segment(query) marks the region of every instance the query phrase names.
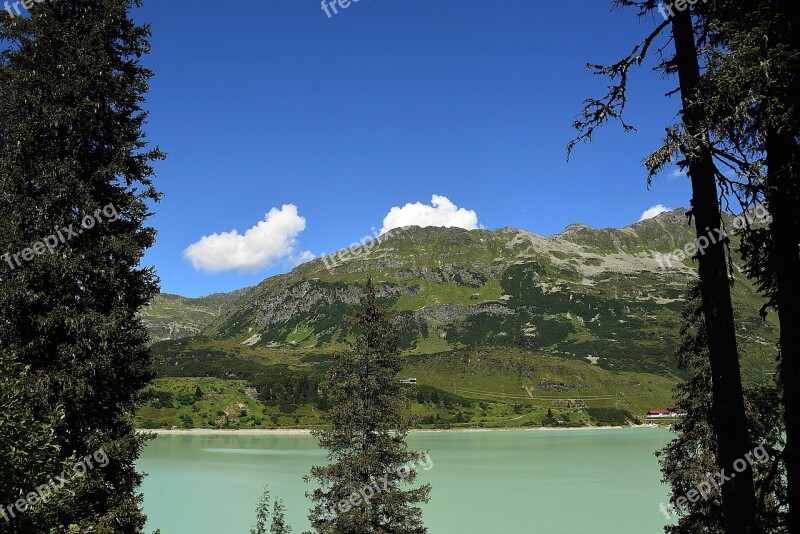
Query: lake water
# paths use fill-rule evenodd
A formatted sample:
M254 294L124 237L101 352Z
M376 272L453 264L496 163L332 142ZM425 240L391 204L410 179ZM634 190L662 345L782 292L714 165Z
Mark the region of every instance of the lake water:
M610 430L571 430L480 432L426 432L410 434L408 442L415 451L429 450L433 468L419 472L418 482L432 484L431 502L424 507L424 520L431 534L512 534L532 532L546 534L659 534L666 521L658 506L668 498L653 453L671 439L668 431L652 428ZM138 464L149 475L143 484L144 508L149 517L148 531L160 528L163 534L248 534L255 521L254 507L266 483L273 495L282 499L287 509L287 519L296 534L310 528L306 517L310 502L303 495L309 487L302 479L312 465L324 463L326 457L309 435L162 435L148 445Z

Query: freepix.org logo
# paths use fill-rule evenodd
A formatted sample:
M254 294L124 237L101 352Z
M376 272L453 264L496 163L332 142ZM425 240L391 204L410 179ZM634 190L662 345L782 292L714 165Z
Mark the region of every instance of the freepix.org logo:
M323 251L321 258L326 268L329 272L346 261L368 253L385 242L388 239L397 236L400 232L404 232L404 228L395 228L383 234L379 234L375 230L372 236L365 236L361 238L360 242L353 242L349 247L329 255Z
M31 8L35 5L44 3L49 0L18 0L13 2L7 1L4 3L4 7L7 12L13 17L18 16L22 17L22 12L20 6L24 7L24 9L30 12Z
M326 520L331 521L337 517L338 513L346 513L359 506L368 506L372 498L377 494L388 491L395 488L388 472L384 476L371 479L369 484L364 484L359 490L354 492L347 498L342 500L325 510L324 513ZM433 461L428 452L417 456L412 460L404 464L397 469L396 474L400 479L407 479L412 472L417 472L419 468L428 471L433 468ZM339 512L335 511L338 507Z
M666 6L662 2L658 6L658 10L666 21L675 16L676 12L683 12L690 6L694 5L700 2L707 2L707 0L676 0L673 2Z
M93 215L88 214L82 218L80 225L77 229L74 224L58 229L55 233L50 235L15 254L8 252L1 256L7 263L12 270L22 266L22 263L31 261L36 257L47 252L53 253L57 247L82 234L86 230L91 230L97 224L116 221L119 217L114 204L109 204L95 211ZM108 220L101 219L101 214Z
M321 5L321 9L324 11L328 18L332 18L334 14L338 16L340 8L342 10L349 8L353 4L358 2L361 0L322 0Z
M59 490L71 484L74 479L84 475L92 469L105 467L110 463L110 459L102 448L78 461L73 465L71 470L62 471L60 475L53 476L45 483L38 486L26 495L15 502L0 509L0 516L7 522L16 517L17 513L23 513L37 504L46 502Z

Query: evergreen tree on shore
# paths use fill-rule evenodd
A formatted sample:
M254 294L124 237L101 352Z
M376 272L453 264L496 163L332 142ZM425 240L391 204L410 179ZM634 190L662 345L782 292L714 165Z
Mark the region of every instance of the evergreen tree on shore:
M656 51L660 60L656 69L666 75L676 75L678 85L673 92L681 97L680 122L668 128L663 145L644 161L648 171L648 182L668 165L675 164L686 170L692 186L691 208L688 214L695 227L698 244L703 238L706 246L692 258L698 263L699 295L707 327L706 334L713 414L710 420L714 430L714 456L720 469L731 471L735 462L750 452L752 445L748 429L730 285L733 276L728 237L710 241L704 234L712 229L723 229L721 199L729 190L721 180L724 176L716 166L718 158L731 156L718 145L719 137L710 122L703 61L710 29L714 24L694 18L697 9L688 5L667 11L658 0L613 0L613 5L637 8L640 16L649 18L660 10L664 18L649 35L635 46L631 54L611 66L590 65L594 72L610 77L613 81L607 94L599 99L589 99L574 125L580 134L568 146L568 152L579 142L590 140L595 130L609 120L620 120L627 131L635 129L622 119L628 99L627 86L631 69L641 64L650 51ZM757 512L756 492L752 470L747 468L737 476L736 483L722 486L722 516L726 532L755 534L763 531ZM663 33L665 42L662 46L657 41ZM668 55L667 50L674 47L674 53Z
M707 335L697 286L692 286L689 291L682 314L683 318L677 355L679 369L689 372L689 378L676 388L675 403L685 415L672 425L676 436L658 454L664 481L671 489L670 503L661 509L675 523L665 527L666 534L724 534L722 504L718 487L715 435L711 421L713 416L711 386L711 375L708 360ZM780 392L774 383L753 384L745 390L748 424L752 441L762 446L769 458L754 465L758 512L765 530L773 534L788 533L786 521L786 503L785 466L782 460L784 445ZM677 507L677 501L699 487L707 489L707 497L692 502L687 499L685 508Z
M321 446L328 450L330 465L313 467L307 480L314 479L321 486L309 494L314 502L309 518L316 532L327 534L421 534L428 532L422 522L421 511L416 504L428 502L430 489L428 485L412 489L402 489L404 483L413 484L417 473L412 469L403 471L403 466L411 464L417 456L407 449L405 441L411 422L402 412L409 404L409 390L401 386L398 377L404 363L398 347L400 334L387 312L378 305L375 284L369 279L360 303L362 311L352 320L359 334L352 349L340 355L336 364L327 375L324 385L332 406L325 417L331 428L315 432Z
M150 381L148 335L137 314L159 289L154 271L138 266L145 250L153 244L155 231L145 225L150 213L148 203L160 198L152 183L152 162L164 156L158 149L148 149L142 129L147 115L141 108L152 72L141 65L141 58L149 52L149 28L132 22L129 11L140 6L139 0L62 0L32 4L30 16L13 16L0 11L0 39L6 45L0 53L0 242L0 301L0 348L14 352L21 364L30 368L26 386L37 394L31 405L36 418L46 419L53 406L62 405L65 413L53 430L61 457L86 457L102 448L110 460L107 466L92 469L71 489L76 499L61 506L49 526L58 533L73 525L83 532L141 533L145 522L138 488L142 478L133 466L147 438L136 434L131 421L142 387Z
M785 427L787 439L784 457L787 468L790 524L792 532L800 530L800 396L793 393L793 387L800 382L800 266L800 102L797 95L800 76L800 3L792 0L718 0L711 4L698 4L697 11L704 25L709 28L704 91L710 123L718 141L719 164L729 169L726 176L720 173L719 180L749 208L764 203L769 213L769 224L763 227L748 228L743 240L742 255L747 264L746 271L769 301L762 311L765 316L769 307L777 312L780 329L778 368L780 380L785 387L783 399Z
M58 450L53 436L52 421L37 420L31 411L25 386L26 373L9 354L0 353L0 482L0 533L25 532L41 532L46 531L48 513L52 511L52 506L47 510L37 509L35 513L24 513L12 507L11 511L4 507L12 505L38 485L49 479L54 472L59 472L67 466L58 461Z

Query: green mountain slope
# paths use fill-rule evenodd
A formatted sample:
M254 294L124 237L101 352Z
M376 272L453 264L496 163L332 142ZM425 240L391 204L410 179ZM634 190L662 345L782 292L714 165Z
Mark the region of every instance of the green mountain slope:
M671 374L674 370L671 354L676 343L683 292L695 275L690 260L663 270L652 253L671 251L691 240L691 228L685 224L685 212L674 212L619 230L598 230L575 224L557 236L545 237L510 228L495 231L408 227L379 242L368 243L329 269L324 258L307 263L286 274L265 280L217 316L203 334L209 338L250 347L336 350L354 337L344 320L357 303L360 285L369 273L379 285L381 298L395 311L404 328L403 349L409 353L428 354L486 345L521 349L540 354L593 362L605 369ZM776 325L762 322L756 313L761 302L750 283L738 272L734 292L743 351L754 368L771 366Z
M198 298L190 298L169 294L159 294L153 300L140 314L151 335L152 341L160 341L181 338L200 334L204 330L226 309L248 293L250 287L229 293L220 293Z
M208 377L245 381L265 404L259 417L241 418L198 412L201 417L190 418L188 405L148 406L141 424L169 425L192 419L199 426L314 426L320 423L313 385L355 335L345 319L354 311L365 278L372 275L384 304L392 309L403 328L402 347L409 360L403 375L418 378L419 404L413 408L425 426L538 426L550 406L566 425L605 424L633 421L647 409L667 406L679 375L673 356L678 337L683 294L697 275L691 261L666 263L655 256L683 247L694 235L682 209L621 229L596 229L576 223L557 236L545 237L508 227L497 231L407 227L355 249L306 263L286 274L270 278L253 288L196 300L162 294L143 315L153 331L156 370L163 395L187 386L169 381ZM747 279L737 269L733 293L744 372L748 381L764 381L774 367L777 326L772 316L764 323L757 314L762 302Z

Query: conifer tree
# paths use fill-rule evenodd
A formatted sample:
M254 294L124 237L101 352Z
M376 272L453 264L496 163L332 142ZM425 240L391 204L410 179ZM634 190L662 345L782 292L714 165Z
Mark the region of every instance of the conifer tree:
M110 460L108 466L91 469L71 490L75 495L74 505L64 504L49 526L58 532L72 525L81 531L127 533L141 532L145 521L138 488L142 478L133 466L147 438L134 433L132 418L142 387L150 381L148 335L137 313L159 289L154 271L138 266L145 250L153 244L155 231L145 225L150 213L149 203L160 198L152 183L152 162L164 156L158 149L148 149L142 129L148 115L141 109L152 72L140 63L149 50L149 27L134 24L129 12L140 5L140 0L59 0L31 3L30 14L21 17L0 11L0 39L4 44L0 56L0 208L0 292L0 347L14 352L21 363L30 369L29 388L39 394L32 405L35 416L45 419L52 406L64 405L64 416L53 429L62 458L88 456L102 448Z
M401 488L406 483L413 484L417 472L403 468L414 461L416 455L407 449L405 440L411 421L402 413L409 403L409 391L399 383L398 374L403 369L403 359L398 347L400 333L387 312L378 305L375 284L369 279L360 302L362 310L353 320L358 336L352 349L340 355L336 364L327 375L324 384L331 406L325 417L331 428L315 432L321 446L328 450L330 465L313 467L307 480L314 479L321 486L309 494L314 502L309 518L316 532L324 534L421 534L426 532L417 503L428 502L430 489L428 485L410 489Z
M548 409L546 416L543 420L542 422L542 426L546 426L545 427L554 425L556 422L556 420L551 408L549 406Z
M256 509L256 525L250 530L250 534L267 534L267 526L269 519L269 514L270 494L268 489L266 488L259 499Z
M713 412L706 329L697 285L690 288L682 313L683 321L680 336L680 344L676 352L679 368L689 373L689 378L676 388L675 402L684 415L672 425L676 436L666 447L656 453L661 465L664 483L669 486L671 493L669 505L662 503L662 511L669 519L671 524L664 528L667 534L724 534L722 504L718 484L715 435L712 424ZM768 458L758 458L754 468L757 499L757 512L766 531L774 534L787 533L785 470L782 457L784 446L780 392L774 383L752 384L745 391L748 425L754 442L764 449ZM691 501L684 497L701 487L706 493L705 497ZM685 508L678 507L678 500L682 497Z
M270 534L291 534L292 530L285 522L285 508L281 500L277 499L274 503L273 508L273 517L270 529Z
M731 471L735 462L745 457L753 444L748 432L730 286L729 258L726 253L727 241L722 240L711 244L695 257L698 264L699 292L705 319L708 323L707 338L713 413L712 421L716 439L716 460L721 469ZM675 50L672 65L678 77L682 106L681 112L682 120L679 146L683 165L688 171L692 186L691 215L694 220L698 240L710 229L723 228L716 170L710 136L704 114L700 60L691 11L677 12L670 20ZM736 482L721 487L724 530L729 534L738 533L756 534L763 531L757 514L753 470L749 468L738 474Z
M0 353L0 482L0 533L25 532L41 532L47 529L47 514L52 512L52 507L45 511L41 505L35 512L27 510L21 511L15 505L20 498L24 498L39 485L48 480L54 472L58 472L67 467L58 461L58 450L53 437L52 421L37 421L30 409L25 386L26 373L15 361L11 355Z
M779 375L786 392L783 398L787 443L784 455L787 467L790 521L793 531L800 530L800 397L792 391L800 381L800 265L800 102L797 95L800 76L800 3L790 0L718 0L710 4L699 4L697 9L702 21L709 29L704 89L708 119L718 141L717 153L720 166L728 169L727 176L720 174L719 179L749 209L763 203L769 213L769 224L763 227L749 227L744 235L742 251L748 275L755 280L768 301L761 313L766 316L768 308L776 309L780 327L779 354Z
M266 487L256 507L256 514L257 518L256 525L250 530L250 534L268 534L267 530L267 526L270 521L270 492ZM292 530L285 522L285 518L284 514L285 508L281 500L277 499L274 503L272 511L272 518L269 530L269 534L291 534Z
M695 24L693 4L667 11L657 0L614 0L613 5L637 7L640 16L648 18L660 10L665 17L646 38L634 47L632 53L611 66L589 65L596 73L608 76L614 81L605 97L589 99L574 125L580 135L568 145L568 152L579 142L590 140L597 128L609 120L620 120L627 131L635 129L622 119L628 100L628 82L631 69L641 64L652 49L662 57L656 69L667 75L676 75L678 84L674 92L681 97L680 123L668 128L664 145L644 160L649 172L648 182L668 164L676 162L687 171L692 187L691 208L688 213L695 226L698 251L693 258L698 264L699 293L708 327L707 336L709 368L712 375L711 386L714 431L716 448L715 458L720 468L730 472L735 462L750 452L752 443L748 431L730 286L732 273L728 238L709 239L705 233L724 229L719 198L726 190L719 185L720 173L713 159L719 155L708 119L701 66L702 52L709 27ZM737 475L736 483L722 486L723 518L726 533L760 533L752 469L747 469ZM657 40L664 32L668 40L659 48ZM674 54L666 55L668 47L674 47ZM705 245L700 252L701 239Z

